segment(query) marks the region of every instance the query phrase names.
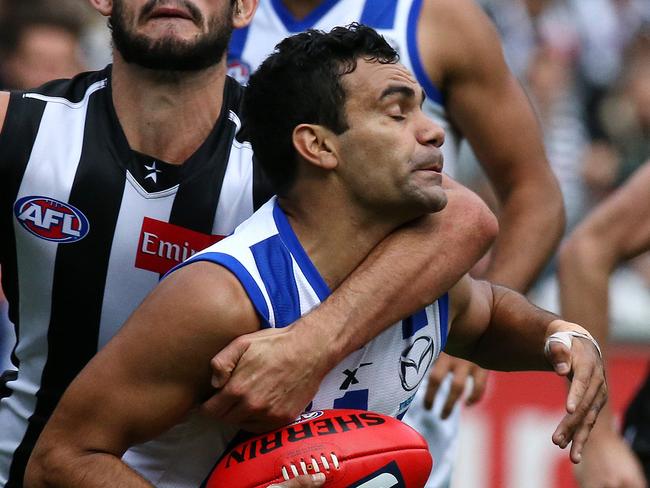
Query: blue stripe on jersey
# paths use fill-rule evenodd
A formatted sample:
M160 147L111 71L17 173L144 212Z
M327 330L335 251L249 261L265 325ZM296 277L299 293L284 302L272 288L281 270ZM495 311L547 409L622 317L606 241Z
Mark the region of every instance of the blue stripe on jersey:
M262 327L266 328L270 328L268 307L263 295L257 284L246 268L236 259L230 255L218 252L206 252L192 257L181 263L173 268L164 275L163 279L175 271L187 265L195 262L204 261L212 262L221 265L233 273L238 279L244 288L253 304L260 318Z
M442 351L446 345L448 334L448 328L449 306L449 295L450 294L446 293L438 299L439 315L440 321L441 346L440 350Z
M249 25L244 28L238 29L233 30L231 38L228 49L228 60L232 59L241 60L243 51L249 32Z
M302 20L297 20L285 6L282 2L282 0L271 0L272 6L287 30L291 33L297 33L313 27L318 21L340 0L325 0Z
M423 328L428 325L428 320L426 310L422 309L414 314L407 318L402 321L402 338L406 339L413 336L417 331Z
M253 245L250 248L273 308L275 321L275 327L283 327L289 325L301 316L300 300L293 270L293 261L290 253L283 243L280 235L274 235Z
M316 293L321 302L325 300L332 292L329 288L300 243L289 223L286 216L276 201L273 211L274 221L284 244L289 250L293 256L301 270Z
M376 29L392 29L394 25L398 0L366 0L366 2L360 19L360 23L365 24Z
M407 46L414 73L419 82L424 89L427 96L434 101L441 105L444 105L444 99L441 92L432 82L423 67L421 61L419 51L417 44L417 23L421 8L422 0L414 0L409 13L407 31Z

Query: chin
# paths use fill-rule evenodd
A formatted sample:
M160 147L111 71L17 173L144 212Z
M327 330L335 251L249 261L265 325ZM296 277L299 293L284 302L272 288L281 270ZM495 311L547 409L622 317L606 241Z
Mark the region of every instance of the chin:
M189 43L195 39L197 35L197 31L187 28L183 28L182 26L171 23L162 23L154 27L143 34L150 40L151 43Z
M446 207L447 203L447 196L445 192L441 187L437 187L432 193L427 193L427 199L428 209L429 213L433 213L438 212L442 210Z
M429 209L429 213L436 213L441 211L445 208L447 204L447 200L445 199L442 201L437 202L434 204L430 205Z

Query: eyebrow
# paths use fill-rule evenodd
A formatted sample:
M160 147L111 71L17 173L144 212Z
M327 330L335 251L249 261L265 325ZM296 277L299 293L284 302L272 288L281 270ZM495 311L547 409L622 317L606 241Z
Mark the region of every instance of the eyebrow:
M387 88L380 94L379 100L381 101L393 95L398 94L403 96L407 98L415 98L416 92L410 87L402 85L395 85ZM423 104L426 97L424 90L421 90L421 95L420 106Z

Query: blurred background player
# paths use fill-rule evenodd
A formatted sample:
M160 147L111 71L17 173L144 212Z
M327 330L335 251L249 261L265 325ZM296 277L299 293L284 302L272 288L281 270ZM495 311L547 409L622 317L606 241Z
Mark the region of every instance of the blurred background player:
M5 9L0 17L0 89L20 89L35 88L50 80L64 78L69 78L86 69L81 44L85 18L82 9L65 1L55 7L51 2L29 0L25 1L5 1Z
M477 273L492 281L523 291L527 290L554 250L565 227L560 190L546 159L537 121L522 89L505 65L497 32L474 0L424 0L375 1L341 0L335 1L261 0L259 9L250 26L234 33L228 56L231 74L246 83L246 75L262 61L274 45L286 36L308 28L327 29L357 20L376 29L399 51L401 62L416 74L427 95L424 106L427 113L445 128L447 138L443 147L446 173L456 175L459 140L464 137L472 146L498 195L500 232L489 258ZM429 439L435 463L430 486L442 487L449 484L458 428L459 409L453 407L464 392L467 376L473 377L475 387L466 402L472 403L480 398L485 384L485 372L473 365L443 354L432 370L427 391L423 388L404 419ZM438 395L433 415L429 412L436 392L442 383L443 391ZM255 390L248 390L245 395L255 396Z

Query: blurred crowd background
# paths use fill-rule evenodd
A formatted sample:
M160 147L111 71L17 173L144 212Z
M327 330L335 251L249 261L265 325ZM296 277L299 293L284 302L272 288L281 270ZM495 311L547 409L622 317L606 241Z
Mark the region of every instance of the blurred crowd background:
M549 158L561 185L566 205L568 232L600 200L614 189L650 157L650 0L478 0L500 31L507 62L524 86L539 117ZM90 8L86 0L0 0L0 89L24 89L37 86L51 79L69 77L80 71L100 68L110 62L110 38L105 20ZM650 343L650 255L644 255L622 267L611 280L613 340ZM469 149L463 150L461 180L483 196L499 212L489 187ZM553 263L550 263L531 293L531 300L556 311L558 302ZM5 318L0 320L0 367L7 368L13 332L6 318L6 304L0 299L0 310ZM494 106L494 114L498 117L500 107Z

